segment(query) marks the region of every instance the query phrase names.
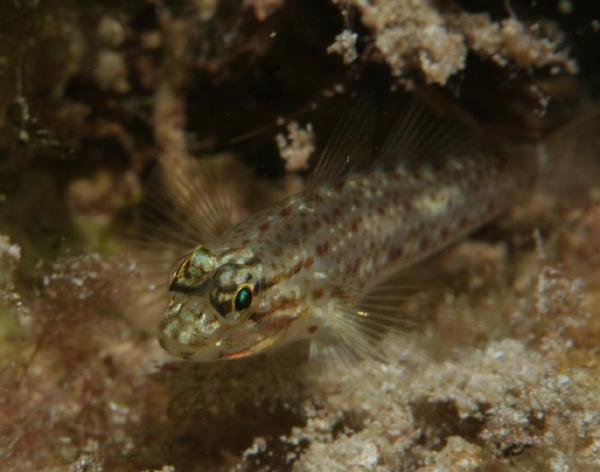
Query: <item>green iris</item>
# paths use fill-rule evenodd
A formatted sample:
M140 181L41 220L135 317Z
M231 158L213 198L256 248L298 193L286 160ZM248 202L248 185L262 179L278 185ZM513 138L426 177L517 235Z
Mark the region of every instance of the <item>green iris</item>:
M242 287L237 293L235 300L235 309L238 311L243 311L247 309L251 306L252 300L252 293L249 287Z

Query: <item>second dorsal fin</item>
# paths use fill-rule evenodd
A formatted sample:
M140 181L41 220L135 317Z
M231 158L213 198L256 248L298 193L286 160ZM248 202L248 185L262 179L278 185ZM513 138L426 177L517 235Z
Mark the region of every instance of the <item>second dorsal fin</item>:
M399 113L393 113L399 116L390 128L386 138L377 153L372 152L372 138L374 134L375 120L374 108L370 105L368 99L360 99L341 117L320 157L306 186L309 192L326 183L333 184L353 172L372 167L394 167L402 163L410 164L436 161L447 157L449 158L475 150L475 140L463 124L435 111L418 99L411 98Z
M376 165L392 167L400 163L415 164L420 164L424 162L432 162L474 151L475 145L474 134L468 132L466 126L456 120L433 109L422 101L414 98L399 112L399 117L391 128L383 145L376 158Z

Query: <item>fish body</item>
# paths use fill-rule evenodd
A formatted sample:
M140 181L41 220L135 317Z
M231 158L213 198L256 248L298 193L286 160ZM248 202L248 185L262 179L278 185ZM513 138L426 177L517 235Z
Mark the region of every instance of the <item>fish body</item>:
M376 162L370 167L339 172L334 171L306 189L228 229L208 244L197 246L183 258L173 274L170 287L171 300L160 329L160 343L167 351L180 358L203 361L240 358L306 338L318 342L323 331L333 332L334 338L357 347L366 343L361 333L379 315L359 309L360 301L372 290L402 270L445 248L506 210L531 180L531 173L500 158L474 150L451 149L448 157L435 164L423 162L407 167L401 157ZM388 148L387 154L412 150L421 133L415 133Z

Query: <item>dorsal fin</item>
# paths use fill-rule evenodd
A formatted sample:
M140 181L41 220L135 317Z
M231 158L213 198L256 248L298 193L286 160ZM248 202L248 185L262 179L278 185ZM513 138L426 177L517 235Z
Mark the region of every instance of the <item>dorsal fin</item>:
M149 199L143 209L142 218L143 237L154 245L188 250L200 243L207 243L215 239L233 224L232 179L226 179L224 168L212 159L195 160L178 158L161 161L151 179Z
M364 98L358 100L341 116L315 166L306 188L309 193L325 184L333 184L346 177L349 173L367 165L373 158L370 146L374 128L374 119L373 110L369 104L368 99Z
M401 163L414 164L429 163L474 151L475 143L473 133L469 133L465 126L452 118L436 111L420 100L412 98L400 113L400 117L392 127L381 149L376 158L376 165L387 167L392 167Z
M172 271L178 260L199 244L206 244L215 239L234 222L232 188L238 181L234 178L226 178L227 172L222 157L217 161L208 158L198 161L181 158L165 159L158 165L150 179L147 200L141 209L139 230L128 238L131 260L127 262L124 281L117 289L117 298L126 316L137 324L153 331L163 313L167 303L167 289Z
M411 98L399 113L400 117L391 127L386 139L380 149L376 154L371 151L371 139L374 133L375 122L373 109L367 98L356 101L340 119L317 163L307 185L309 193L325 183L335 183L349 174L358 170L377 166L391 168L403 163L408 165L416 163L431 162L444 158L449 158L469 152L474 152L476 141L463 124L435 111L420 100Z

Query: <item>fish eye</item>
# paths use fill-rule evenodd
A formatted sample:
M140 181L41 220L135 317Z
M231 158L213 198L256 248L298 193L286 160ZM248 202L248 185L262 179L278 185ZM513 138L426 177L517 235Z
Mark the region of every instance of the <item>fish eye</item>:
M253 298L252 290L249 286L245 285L238 289L237 293L235 297L235 301L234 304L236 311L241 312L247 310L251 306Z
M258 294L259 287L257 278L252 268L241 264L227 263L219 267L213 276L208 288L208 292L212 306L216 311L220 318L229 324L234 324L242 321L249 313L254 297Z

